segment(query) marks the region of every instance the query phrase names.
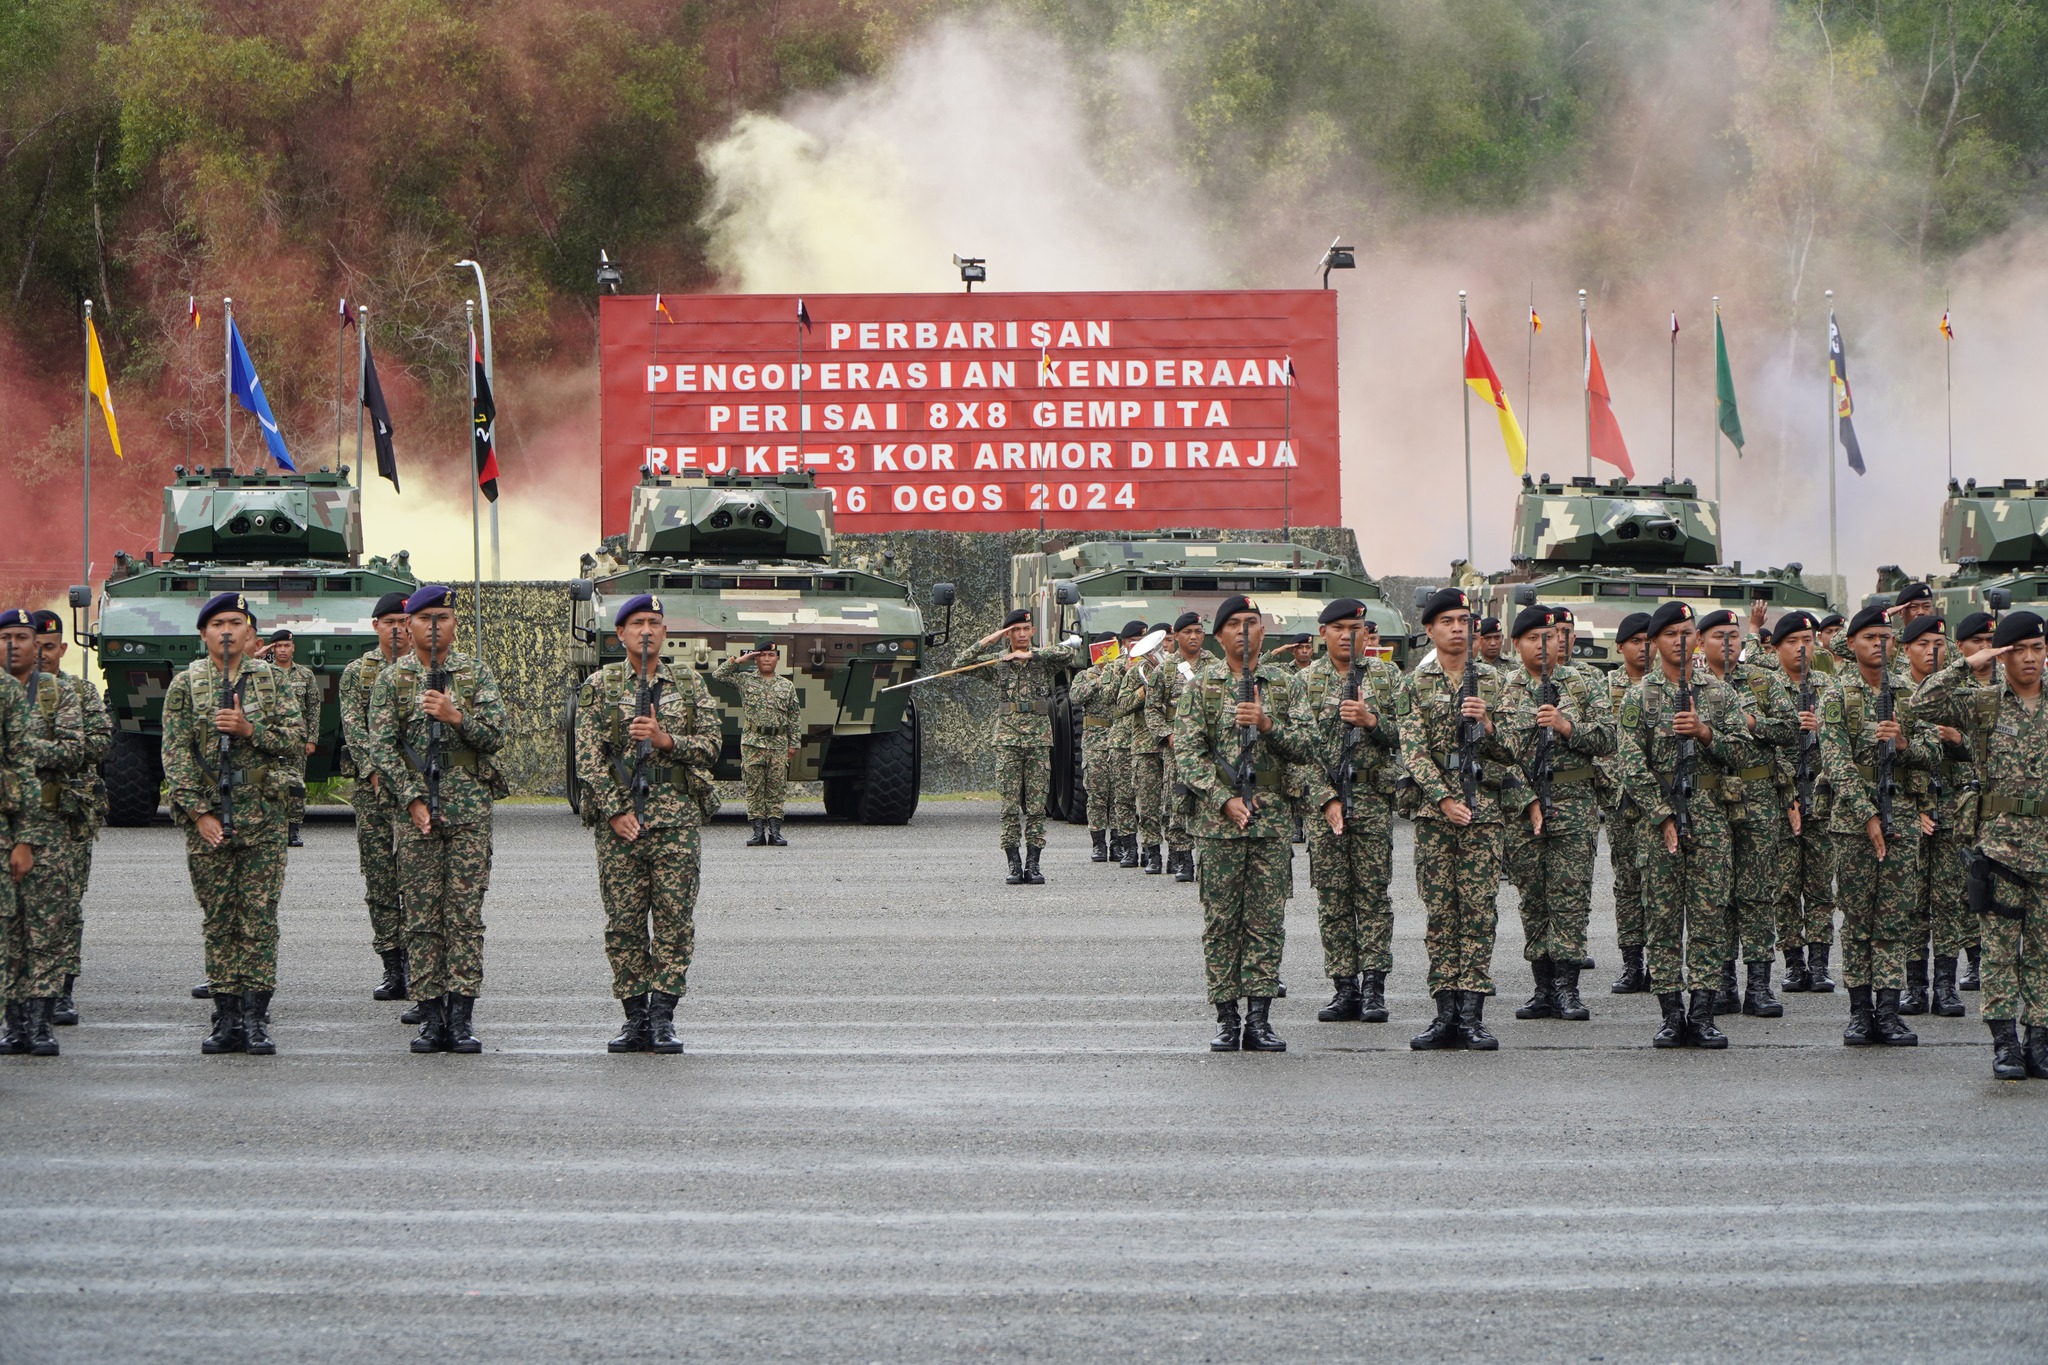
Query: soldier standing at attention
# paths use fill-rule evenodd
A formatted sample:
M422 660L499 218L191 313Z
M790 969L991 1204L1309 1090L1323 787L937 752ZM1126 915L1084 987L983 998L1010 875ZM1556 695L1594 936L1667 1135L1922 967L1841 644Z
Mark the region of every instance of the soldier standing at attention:
M2013 611L1997 624L1990 646L1960 657L1924 682L1916 697L1916 717L1986 738L1979 764L1978 842L1969 860L1969 892L1983 938L1982 1011L1994 1043L1993 1074L1998 1079L2048 1078L2048 818L2048 803L2042 795L2042 774L2048 771L2048 707L2043 704L2042 675L2048 649L2042 618L2031 611Z
M1964 617L1955 631L1957 654L1966 659L1991 648L1997 620L1989 613L1978 611ZM1972 910L1971 939L1966 948L1966 960L1959 965L1958 991L1978 992L1981 984L1981 929ZM1958 766L1959 788L1968 789L1973 783L1981 793L1981 757L1988 749L1989 729L1963 732L1973 757L1968 765ZM1981 804L1973 792L1963 805L1956 826L1958 839L1967 847L1975 847L1981 818Z
M1162 850L1164 814L1165 773L1172 730L1170 713L1162 720L1149 703L1152 692L1165 686L1164 674L1170 667L1171 651L1165 647L1171 636L1166 634L1161 647L1134 661L1127 674L1125 688L1136 693L1138 708L1132 723L1132 767L1136 815L1135 836L1139 852L1139 865L1147 875L1161 875L1164 871ZM1166 626L1152 626L1146 633L1166 632Z
M723 743L720 709L694 668L664 662L665 618L659 598L642 593L621 604L614 626L628 659L608 664L581 684L575 738L577 776L584 787L583 818L595 831L597 862L606 918L605 947L626 1025L607 1045L608 1052L682 1053L673 1020L694 953L694 910L700 879L700 826L718 799L711 773ZM726 670L760 657L760 650L727 661Z
M1819 619L1816 629L1816 637L1821 648L1841 663L1854 663L1843 631L1846 621L1840 614L1830 613Z
M1732 871L1731 837L1721 790L1723 774L1740 762L1724 739L1744 726L1740 696L1710 674L1692 671L1695 611L1683 602L1664 602L1646 628L1654 656L1650 672L1629 691L1618 720L1626 794L1643 814L1641 847L1649 980L1658 997L1663 1022L1652 1046L1724 1049L1729 1041L1714 1023L1714 986L1725 958L1726 909ZM1682 776L1691 778L1690 798L1676 789ZM1680 687L1690 688L1689 704L1681 708Z
M1832 993L1836 985L1829 975L1829 960L1834 939L1834 843L1829 828L1833 796L1816 749L1812 763L1811 794L1790 838L1781 841L1777 922L1786 961L1785 991ZM1778 669L1794 702L1800 733L1818 736L1820 703L1833 681L1815 665L1825 652L1819 642L1817 617L1806 611L1793 611L1781 617L1770 637ZM1777 750L1780 784L1790 786L1798 806L1799 737L1791 745ZM1800 695L1811 683L1813 708L1798 709Z
M1182 693L1175 722L1174 748L1180 779L1195 795L1194 827L1200 850L1200 892L1204 914L1203 947L1209 1001L1215 1006L1218 1029L1210 1050L1285 1051L1286 1044L1270 1028L1269 1008L1277 993L1285 933L1284 908L1291 876L1285 765L1307 758L1306 727L1293 712L1289 668L1262 661L1264 622L1258 608L1244 596L1231 596L1219 606L1213 627L1224 656L1200 668ZM1238 1000L1246 1001L1241 1034Z
M395 852L396 824L401 815L384 780L362 757L369 752L368 724L370 699L377 679L409 649L405 593L384 594L374 605L371 622L378 646L348 663L340 677L338 695L344 745L343 774L355 779L349 800L355 815L360 870L363 877L374 950L383 962L384 977L371 993L375 1001L405 1000L408 988Z
M412 999L418 1002L421 1031L410 1045L413 1052L479 1053L483 1047L473 1032L473 1012L483 979L484 921L481 913L491 867L493 802L510 791L490 759L504 744L508 718L495 677L481 659L454 649L457 616L448 587L431 583L417 590L407 603L413 652L382 672L371 696L368 757L401 811L397 857Z
M1500 618L1489 616L1480 619L1477 624L1478 656L1481 662L1491 667L1500 668L1503 652L1504 640Z
M1936 765L1929 773L1913 775L1925 811L1919 887L1900 1009L1901 1016L1930 1012L1939 1017L1961 1017L1966 1013L1957 991L1957 963L1966 948L1977 941L1977 929L1969 921L1963 870L1963 827L1973 817L1978 781L1968 743L1959 727L1936 725ZM1945 620L1930 614L1917 617L1903 632L1903 649L1915 691L1942 666Z
M1082 765L1092 849L1091 861L1100 863L1109 861L1108 828L1110 809L1110 783L1104 751L1111 719L1109 712L1113 699L1106 685L1113 657L1105 653L1103 657L1089 664L1070 680L1068 694L1070 704L1081 709L1083 737ZM1107 631L1094 634L1087 642L1091 648L1109 644L1115 637Z
M1855 616L1846 635L1856 663L1840 673L1822 703L1821 754L1835 795L1830 823L1836 844L1836 871L1843 921L1843 982L1850 996L1851 1020L1843 1036L1845 1046L1915 1046L1918 1037L1900 1020L1898 1008L1918 893L1924 827L1921 800L1912 794L1907 771L1932 771L1937 760L1934 730L1914 718L1910 684L1890 660L1893 636L1883 607L1868 607ZM1886 749L1891 753L1897 787L1887 813L1880 808L1880 762ZM1890 694L1892 719L1878 719L1885 692Z
M217 595L202 607L197 622L207 653L173 679L163 706L162 760L171 812L185 832L188 868L195 896L202 907L206 970L215 1005L212 1032L201 1044L202 1053L275 1054L267 1017L276 982L278 906L285 870L290 761L304 750L303 712L278 671L254 657L256 624L243 596L233 592Z
M1113 692L1110 708L1111 722L1107 743L1107 759L1112 772L1110 822L1111 826L1110 852L1121 868L1134 869L1139 866L1138 822L1132 749L1135 732L1141 727L1142 692L1130 685L1140 662L1130 652L1147 629L1143 620L1127 621L1119 635L1119 655L1112 663L1103 684Z
M1518 1019L1588 1020L1591 1016L1578 991L1585 952L1599 824L1595 762L1616 749L1615 723L1607 705L1604 682L1579 670L1558 674L1553 609L1531 604L1517 615L1510 633L1519 662L1510 672L1501 697L1502 735L1520 766L1529 803L1523 811L1504 818L1504 862L1518 890L1525 942L1535 987L1531 1000L1515 1012ZM1540 766L1549 768L1548 779L1539 769L1539 747L1549 750ZM1554 700L1543 697L1546 684L1553 690Z
M1060 646L1032 646L1033 622L1028 610L1016 607L1007 614L1001 628L978 641L958 659L956 666L997 660L980 674L991 681L1000 696L992 738L998 757L997 784L1004 806L999 839L1008 863L1007 885L1045 883L1039 860L1044 843L1044 812L1050 774L1051 696L1058 672L1074 663L1072 651ZM1020 860L1020 843L1027 847Z
M1287 643L1276 648L1272 654L1283 666L1291 669L1296 680L1315 660L1315 637L1307 632L1295 634ZM1287 795L1290 810L1292 843L1304 844L1307 838L1305 820L1308 809L1308 792L1290 783Z
M1642 835L1640 812L1628 796L1623 781L1618 728L1616 750L1596 760L1602 816L1606 826L1612 875L1616 934L1624 965L1609 989L1612 994L1642 993L1649 989L1643 956L1646 938L1641 889L1640 842ZM1609 713L1618 716L1628 691L1646 675L1649 661L1648 614L1639 612L1626 615L1617 626L1616 647L1621 665L1607 674L1601 685L1606 689Z
M782 832L788 769L799 753L800 701L794 679L777 675L778 651L773 640L759 640L751 653L733 656L714 669L712 679L733 686L740 695L742 765L748 815L753 827L747 846L788 846Z
M290 629L279 628L270 635L265 658L283 677L287 688L301 708L303 717L302 731L306 738L300 753L294 757L288 756L289 790L287 809L289 847L302 848L301 831L306 805L306 778L307 760L317 747L320 725L321 691L318 678L310 667L295 663L295 639Z
M1415 877L1425 907L1430 989L1439 1006L1435 1020L1410 1042L1415 1050L1448 1049L1495 1050L1499 1043L1483 1024L1483 1000L1494 991L1489 970L1496 932L1504 800L1520 805L1511 792L1521 784L1510 769L1514 755L1494 727L1502 693L1498 671L1471 656L1473 618L1463 589L1443 588L1426 601L1419 615L1437 653L1408 676L1397 701L1397 721L1404 765L1421 796L1415 819ZM1483 771L1470 775L1460 772L1460 730L1476 726L1475 755ZM1474 695L1463 694L1468 669L1474 684Z
M63 773L57 803L72 837L63 847L46 850L46 855L64 858L67 890L61 926L63 986L51 1013L53 1025L74 1026L79 1020L72 993L82 969L83 899L89 884L94 843L106 816L105 792L98 766L112 743L112 723L99 692L89 679L63 674L61 665L67 650L62 619L53 611L39 610L33 613L37 660L43 678L29 699L34 709L47 716L61 706L57 698L43 696L44 689L55 688L76 697L81 713L84 745L82 761ZM42 797L44 810L49 808L51 796Z
M1167 839L1169 851L1167 869L1179 883L1193 882L1196 876L1192 829L1194 796L1179 776L1170 736L1176 720L1179 702L1188 684L1205 659L1204 632L1198 613L1188 610L1174 620L1169 645L1174 652L1164 667L1161 685L1147 696L1149 724L1163 724L1169 731L1165 780L1168 791Z
M65 907L74 873L72 853L79 806L70 778L87 750L79 698L41 671L33 615L24 608L0 613L0 642L4 642L8 676L9 739L10 850L28 850L10 871L4 993L9 1014L9 1051L55 1057L60 1050L51 1029L61 993L68 938Z
M1384 1022L1388 1016L1383 985L1391 964L1392 905L1390 900L1393 772L1400 751L1395 712L1401 674L1388 662L1362 654L1366 607L1358 599L1342 598L1328 604L1318 618L1326 653L1294 678L1295 705L1308 730L1309 757L1300 766L1298 780L1317 816L1309 821L1310 882L1318 897L1319 926L1326 971L1336 989L1332 1000L1317 1016L1321 1022Z

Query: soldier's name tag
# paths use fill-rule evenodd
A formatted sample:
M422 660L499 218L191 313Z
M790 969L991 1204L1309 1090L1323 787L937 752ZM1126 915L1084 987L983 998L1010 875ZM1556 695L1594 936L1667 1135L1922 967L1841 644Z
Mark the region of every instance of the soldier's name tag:
M1993 728L1993 734L2017 739L2018 735L2018 728L2016 723L2008 721L1995 724Z

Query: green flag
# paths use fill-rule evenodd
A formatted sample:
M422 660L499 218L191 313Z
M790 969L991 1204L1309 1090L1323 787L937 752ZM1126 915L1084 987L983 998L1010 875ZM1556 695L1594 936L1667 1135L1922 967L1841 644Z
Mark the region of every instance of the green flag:
M1717 424L1720 430L1732 442L1740 456L1744 442L1744 438L1721 319L1716 311L1716 372Z

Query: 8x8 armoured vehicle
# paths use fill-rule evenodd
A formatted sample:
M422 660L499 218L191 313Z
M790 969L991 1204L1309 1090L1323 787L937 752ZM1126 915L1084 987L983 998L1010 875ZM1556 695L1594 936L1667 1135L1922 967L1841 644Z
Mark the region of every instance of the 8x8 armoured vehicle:
M1938 611L1953 622L1975 610L2001 611L2019 603L2039 612L2048 597L2048 479L2034 482L2010 477L1998 485L1980 486L1974 478L1960 484L1951 479L1941 514L1939 549L1942 560L1954 569L1929 579ZM1866 604L1888 605L1898 591L1913 580L1894 565L1878 570L1878 592Z

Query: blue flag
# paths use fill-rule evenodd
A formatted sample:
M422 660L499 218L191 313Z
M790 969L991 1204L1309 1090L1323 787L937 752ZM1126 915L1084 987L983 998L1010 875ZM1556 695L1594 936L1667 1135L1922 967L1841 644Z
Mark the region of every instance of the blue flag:
M270 455L278 466L294 473L297 468L289 456L279 428L264 393L251 358L237 326L231 317L229 325L229 344L231 360L230 389L237 401L256 418L263 432Z

